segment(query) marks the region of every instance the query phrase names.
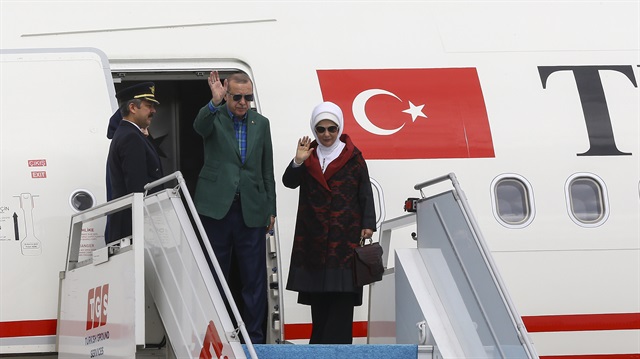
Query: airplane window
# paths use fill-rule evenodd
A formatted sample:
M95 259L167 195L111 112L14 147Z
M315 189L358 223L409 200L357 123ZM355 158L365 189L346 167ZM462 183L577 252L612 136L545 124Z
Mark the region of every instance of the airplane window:
M527 218L528 212L524 186L519 181L511 179L504 179L499 182L496 187L496 193L498 206L497 210L500 217L508 223L512 224L516 224L520 223Z
M570 182L569 190L570 198L571 212L576 219L581 222L587 224L592 224L601 220L604 214L604 209L603 192L598 182L591 178L583 177L579 177Z
M506 174L495 179L492 184L492 198L494 214L500 223L510 228L521 228L526 226L532 221L534 209L533 210L532 192L531 188L524 178L513 174Z

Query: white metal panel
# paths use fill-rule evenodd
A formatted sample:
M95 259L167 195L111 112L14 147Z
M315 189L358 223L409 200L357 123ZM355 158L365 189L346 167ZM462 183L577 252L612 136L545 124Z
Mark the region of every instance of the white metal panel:
M464 323L455 323L451 321L436 288L436 284L426 270L420 253L414 249L397 249L396 254L396 334L398 343L418 343L419 339L417 323L426 320L428 331L425 342L419 344L428 344L435 345L441 353L443 358L458 358L469 357L469 353L484 354L478 350L477 334L475 338L475 351L465 350L465 340L474 338L464 338L456 334L455 325L471 324L469 319ZM480 355L474 357L485 357Z
M395 268L385 269L382 280L369 285L368 317L367 340L367 344L396 344L396 322L395 309L396 305L395 294Z
M130 247L125 251L113 256L106 262L95 266L91 264L67 272L61 286L61 307L58 338L59 342L58 353L61 358L90 358L100 356L115 358L131 358L135 356L136 348L136 301L140 300L136 295L135 264L135 251Z
M0 197L0 264L0 291L3 295L0 307L0 322L6 329L15 326L39 333L39 337L10 336L2 338L0 353L37 352L55 352L55 332L58 298L58 272L64 269L70 216L75 213L70 204L70 196L78 190L84 190L99 203L104 201L105 177L105 166L108 144L105 134L106 122L114 107L114 91L106 56L97 49L79 49L0 50L0 85ZM97 248L104 245L103 222L87 223L83 237L87 248Z

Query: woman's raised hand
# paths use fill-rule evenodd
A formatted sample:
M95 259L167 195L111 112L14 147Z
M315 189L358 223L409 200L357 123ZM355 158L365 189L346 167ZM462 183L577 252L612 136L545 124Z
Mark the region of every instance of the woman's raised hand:
M310 148L311 140L308 136L304 136L298 140L295 159L296 164L302 164L311 154L314 148Z

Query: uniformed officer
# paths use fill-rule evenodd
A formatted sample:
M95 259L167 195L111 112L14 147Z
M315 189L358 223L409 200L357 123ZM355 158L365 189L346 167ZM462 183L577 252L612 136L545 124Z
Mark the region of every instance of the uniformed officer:
M144 192L144 186L149 183L161 178L163 175L159 156L153 145L142 132L149 127L156 112L155 106L159 104L155 97L155 86L153 82L145 82L124 89L116 94L119 104L122 118L113 134L113 138L110 147L107 162L111 192L111 196L115 199L134 192ZM109 220L107 234L107 244L132 234L131 221L131 208L112 214Z

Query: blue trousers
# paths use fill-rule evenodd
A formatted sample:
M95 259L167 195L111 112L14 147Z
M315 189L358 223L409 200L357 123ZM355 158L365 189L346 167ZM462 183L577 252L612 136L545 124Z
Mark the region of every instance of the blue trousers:
M229 282L232 256L235 256L238 264L241 284L241 294L243 305L240 311L248 333L253 344L264 344L266 339L264 333L263 324L266 317L267 303L266 239L266 227L253 228L245 225L239 200L234 201L227 215L222 219L218 220L205 216L200 216L211 245L227 282Z

